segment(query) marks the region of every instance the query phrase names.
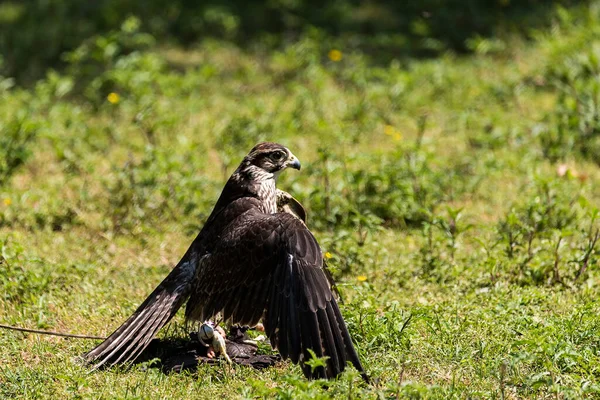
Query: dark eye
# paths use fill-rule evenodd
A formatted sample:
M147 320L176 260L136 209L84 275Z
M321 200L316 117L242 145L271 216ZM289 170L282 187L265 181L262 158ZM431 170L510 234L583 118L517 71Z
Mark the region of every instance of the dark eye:
M271 156L272 160L277 161L281 161L284 157L285 156L283 152L277 151L279 152L273 152Z

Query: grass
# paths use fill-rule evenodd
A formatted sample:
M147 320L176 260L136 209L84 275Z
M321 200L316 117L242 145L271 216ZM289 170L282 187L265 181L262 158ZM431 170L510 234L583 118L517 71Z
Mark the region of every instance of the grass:
M75 360L96 342L5 331L0 332L0 396L8 398L209 398L595 398L600 391L599 288L597 246L600 168L592 148L598 139L597 54L598 6L557 12L553 28L535 33L533 41L516 36L501 37L502 46L480 45L474 54L459 57L450 53L434 59L409 60L379 67L350 45L309 34L277 51L246 51L223 42L206 41L191 49L149 46L145 35L130 28L87 43L72 54L66 72L52 72L30 89L12 87L1 77L0 141L12 144L0 153L0 307L0 323L92 335L109 335L135 308L176 263L202 225L229 174L252 145L264 139L284 143L302 160L304 170L285 172L278 185L298 197L309 211L309 222L330 261L345 301L342 310L373 384L366 387L352 369L334 382L306 382L298 368L286 362L261 372L242 367L206 366L192 374L166 374L144 365L90 373ZM102 46L141 43L134 51L101 52ZM180 315L162 335L185 336ZM332 47L341 50L342 58L335 62L327 56Z

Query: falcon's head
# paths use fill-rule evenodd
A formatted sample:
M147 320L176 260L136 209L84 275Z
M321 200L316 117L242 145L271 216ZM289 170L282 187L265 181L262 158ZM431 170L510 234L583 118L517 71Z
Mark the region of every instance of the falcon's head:
M301 165L298 159L294 156L290 150L280 144L269 142L257 144L244 159L244 162L260 168L265 171L276 175L284 169L289 167L300 170Z

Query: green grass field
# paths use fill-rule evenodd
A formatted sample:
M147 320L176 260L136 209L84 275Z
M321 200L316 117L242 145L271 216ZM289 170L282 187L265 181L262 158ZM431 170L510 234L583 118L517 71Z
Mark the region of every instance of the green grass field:
M203 366L196 373L166 374L145 364L90 373L75 360L98 342L0 330L0 398L407 398L572 399L600 397L599 241L600 171L600 2L586 8L557 11L548 27L531 33L529 39L517 34L472 41L473 53L377 63L351 44L312 32L276 50L261 47L246 49L210 39L188 49L156 44L130 19L121 30L87 42L67 56L67 67L26 88L14 86L11 78L0 79L0 324L92 335L109 335L177 263L203 224L230 173L255 142L270 140L286 145L302 160L303 171L286 171L278 184L299 199L308 210L308 223L328 257L345 302L341 308L373 384L367 387L352 368L335 382L306 381L299 368L286 361L263 372L241 367ZM185 336L182 314L177 316L163 336Z

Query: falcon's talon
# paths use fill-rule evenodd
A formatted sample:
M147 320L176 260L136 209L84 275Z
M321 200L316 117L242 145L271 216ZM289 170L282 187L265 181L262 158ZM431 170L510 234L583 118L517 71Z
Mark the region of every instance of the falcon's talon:
M216 355L214 348L211 344L210 346L209 344L206 356L211 359L215 357Z

